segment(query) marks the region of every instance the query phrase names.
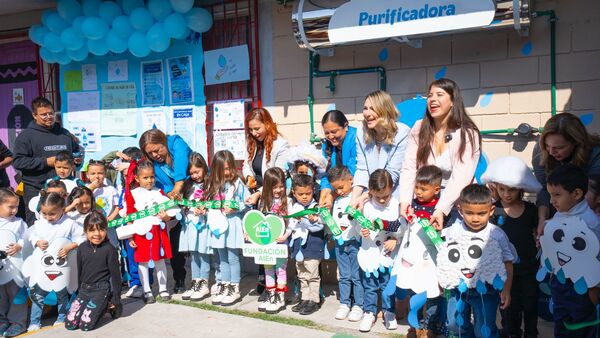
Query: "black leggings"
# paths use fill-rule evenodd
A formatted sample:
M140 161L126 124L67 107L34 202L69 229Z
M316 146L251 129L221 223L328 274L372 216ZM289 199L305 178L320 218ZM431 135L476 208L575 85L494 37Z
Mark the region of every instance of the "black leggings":
M66 318L65 325L67 329L72 330L80 329L84 331L93 330L99 320L105 312L111 295L110 286L109 282L100 282L93 284L88 284L82 283L79 289L77 298L72 302L70 310Z

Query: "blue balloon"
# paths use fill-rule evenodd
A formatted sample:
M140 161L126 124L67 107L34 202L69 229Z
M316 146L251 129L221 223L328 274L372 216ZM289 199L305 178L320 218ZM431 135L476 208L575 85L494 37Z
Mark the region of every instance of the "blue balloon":
M184 16L178 13L172 13L165 19L164 23L165 31L169 37L177 39L184 39L187 35L186 36L187 30L187 24Z
M128 48L131 53L135 56L140 58L147 56L150 52L150 48L148 47L145 34L140 32L135 32L128 38Z
M47 27L49 25L47 24L49 16L54 13L58 13L55 11L51 10L47 10L42 13L41 20L42 24Z
M58 53L64 50L64 46L63 46L60 38L57 34L50 32L44 36L44 44L43 44L50 52L54 53Z
M114 29L112 29L107 33L106 40L106 44L109 50L115 53L122 53L127 50L128 45L128 41L117 34Z
M82 8L78 1L74 0L59 0L57 3L57 9L58 13L61 17L69 22L71 22L82 13Z
M132 13L134 9L139 8L143 8L145 7L144 2L143 0L123 0L122 3L122 7L124 12L128 15Z
M86 59L88 55L88 51L87 44L84 44L80 49L76 50L67 50L67 55L73 60L78 62Z
M167 35L164 28L164 23L158 22L153 25L148 31L146 35L147 42L148 46L152 51L157 52L162 52L169 48L170 43L170 39Z
M82 31L84 36L91 40L98 40L103 38L107 33L109 28L107 24L102 20L96 17L89 17L85 19L82 25Z
M89 17L98 17L99 15L99 9L101 2L101 0L82 0L82 9L84 14Z
M57 34L59 34L63 31L70 26L68 22L63 19L57 12L56 12L49 14L46 20L47 22L46 26L53 32Z
M58 53L55 55L56 59L56 62L60 64L61 65L65 65L71 62L71 58L70 58L65 50L61 51L63 52Z
M150 12L145 8L135 8L130 15L130 22L133 27L137 30L142 32L146 32L152 25L154 21Z
M213 23L213 19L211 13L206 10L206 9L194 7L187 13L185 15L186 20L188 28L196 32L203 33L209 30Z
M84 45L85 41L84 37L76 31L73 27L69 27L62 32L60 37L62 43L67 50L75 50L80 49Z
M191 10L194 4L194 0L170 0L170 3L174 11L182 14L186 13L190 10Z
M116 17L112 23L112 30L120 37L124 39L128 39L131 34L135 31L130 22L129 17L125 16L126 15L122 15L117 17Z
M45 35L50 32L49 31L45 26L38 24L31 26L29 30L29 38L35 43L39 45L43 45Z
M158 21L163 21L172 11L171 5L168 0L149 0L147 5L148 9L154 18Z
M42 59L48 63L54 63L56 62L55 58L54 53L50 52L46 47L41 47L39 52Z
M73 20L73 22L72 27L79 33L83 35L83 28L82 30L83 23L87 17L83 16L79 16Z
M112 24L113 20L117 17L122 14L121 8L114 2L108 1L104 1L106 2L102 2L99 8L99 15L101 19L105 21L107 25L108 25Z
M108 47L107 47L105 39L101 39L97 40L89 40L87 41L87 45L89 52L93 54L98 56L102 56L108 53Z

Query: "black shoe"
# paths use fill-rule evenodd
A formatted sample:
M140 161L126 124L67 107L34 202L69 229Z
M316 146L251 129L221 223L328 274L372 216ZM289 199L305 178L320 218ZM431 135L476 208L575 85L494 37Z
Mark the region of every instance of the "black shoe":
M152 304L156 302L155 298L154 297L151 292L147 292L149 293L144 294L144 303L147 304Z
M305 300L303 300L291 308L292 312L301 312L302 310L306 305L309 301Z
M112 319L116 319L122 316L123 308L122 304L118 303L120 304L117 305L112 309L108 311Z
M176 280L175 285L173 290L173 294L180 294L184 292L185 286L185 282L182 280Z
M303 307L299 313L301 315L309 315L319 310L319 306L316 302L310 301L308 301L304 307Z

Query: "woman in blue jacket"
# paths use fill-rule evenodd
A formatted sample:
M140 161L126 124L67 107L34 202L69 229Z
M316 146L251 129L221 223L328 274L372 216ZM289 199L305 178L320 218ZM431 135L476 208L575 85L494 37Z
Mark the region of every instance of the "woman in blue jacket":
M326 171L337 166L344 166L348 168L353 176L356 170L356 128L349 126L349 123L344 113L338 110L331 110L324 115L321 122L325 136L322 143L322 152L327 161ZM331 208L333 203L333 196L332 189L326 174L321 180L320 184L321 188L319 203L321 207Z
M187 143L178 135L167 135L158 129L151 129L142 134L139 142L140 148L146 158L153 162L155 174L155 184L157 188L162 189L165 194L171 199L181 199L181 195L184 181L187 176L188 163L191 150ZM175 284L174 293L179 293L183 292L186 273L185 266L185 258L184 253L178 251L181 227L181 223L177 223L175 227L170 230L170 237L171 247L175 248L171 262Z

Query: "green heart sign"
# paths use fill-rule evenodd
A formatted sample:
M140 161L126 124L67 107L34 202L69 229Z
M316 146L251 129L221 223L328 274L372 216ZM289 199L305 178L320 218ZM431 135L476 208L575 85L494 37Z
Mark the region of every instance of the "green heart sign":
M274 215L269 215L265 216L262 212L255 210L251 210L244 215L243 222L244 232L246 233L250 241L255 244L264 246L275 242L277 238L283 235L285 228L283 219Z

